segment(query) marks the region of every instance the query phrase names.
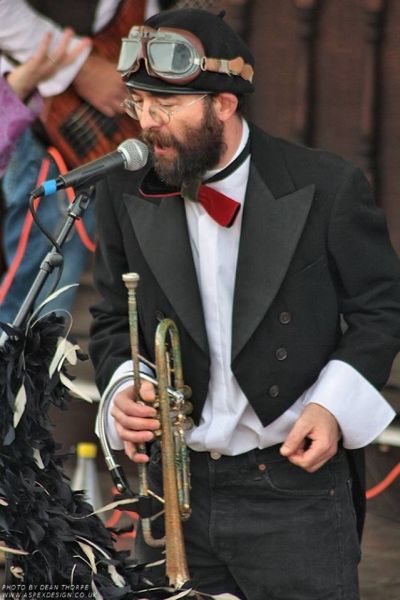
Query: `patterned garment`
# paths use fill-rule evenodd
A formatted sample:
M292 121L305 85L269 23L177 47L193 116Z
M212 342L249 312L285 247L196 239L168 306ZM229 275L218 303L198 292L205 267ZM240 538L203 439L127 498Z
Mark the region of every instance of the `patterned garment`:
M34 92L26 104L21 101L13 91L4 78L0 76L0 105L2 108L0 119L0 176L2 176L8 163L14 149L17 141L23 132L38 115L42 109L43 105L43 101L38 92Z
M215 4L215 0L178 0L173 8L194 8L205 9L205 10L213 8L213 4Z

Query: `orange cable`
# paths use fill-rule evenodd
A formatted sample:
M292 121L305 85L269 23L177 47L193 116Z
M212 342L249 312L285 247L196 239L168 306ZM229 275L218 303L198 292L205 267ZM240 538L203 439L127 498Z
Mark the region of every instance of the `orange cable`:
M4 279L0 287L0 304L3 302L13 282L16 273L23 259L26 249L33 221L33 217L30 211L28 209L24 222L20 238L18 244L16 252L5 275ZM36 184L36 187L40 186L46 178L50 165L50 161L48 157L45 157L42 161ZM34 207L36 211L40 202L40 198L36 198L34 201Z
M366 495L366 499L370 499L380 494L391 485L400 474L400 463L398 463L381 482L376 485L368 490L367 489Z
M122 510L115 509L109 519L106 521L105 526L110 528L114 528L118 523L121 518L123 513L127 514L133 521L137 521L139 518L138 512ZM136 529L130 532L126 532L118 535L119 538L134 537L136 536ZM116 494L118 492L116 488L113 489L113 494Z
M95 243L93 242L88 234L84 224L82 220L78 219L75 223L75 226L79 236L83 244L90 252L94 252L96 247ZM54 147L49 147L47 151L53 159L58 169L60 174L65 174L67 171L67 167L65 162L60 152ZM73 189L70 187L65 189L68 200L71 205L75 197Z
M30 210L27 210L20 238L18 243L16 252L7 270L0 288L0 304L2 304L14 280L17 271L20 266L26 251L29 237L33 222L33 218ZM82 221L77 219L75 226L82 242L89 251L94 252L95 248L95 244L90 238ZM53 147L48 147L48 153L53 159L61 174L67 172L66 164L58 150ZM43 158L35 187L39 187L46 179L50 165L50 161L48 156ZM74 196L73 190L67 187L66 192L69 203L72 203ZM36 212L40 203L40 198L36 198L33 204Z

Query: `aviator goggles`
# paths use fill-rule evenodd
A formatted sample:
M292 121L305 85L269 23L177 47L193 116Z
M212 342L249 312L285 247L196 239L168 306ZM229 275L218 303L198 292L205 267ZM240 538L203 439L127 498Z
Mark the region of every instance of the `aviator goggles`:
M122 45L117 69L122 75L122 79L126 81L134 73L140 68L141 61L144 61L148 75L153 76L172 84L185 84L195 79L203 71L209 71L241 77L245 80L251 82L253 77L253 69L251 65L245 63L242 57L230 59L209 58L205 56L204 48L200 39L192 33L186 30L175 28L162 28L156 29L146 26L136 26L131 29L128 37L122 39Z

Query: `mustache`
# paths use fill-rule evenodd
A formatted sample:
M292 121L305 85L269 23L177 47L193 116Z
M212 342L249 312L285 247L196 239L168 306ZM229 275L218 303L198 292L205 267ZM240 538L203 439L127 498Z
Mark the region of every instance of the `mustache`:
M144 143L145 142L150 148L154 148L155 144L164 147L168 146L173 147L177 147L177 143L175 139L172 135L168 134L162 134L158 132L152 131L142 131L140 137Z

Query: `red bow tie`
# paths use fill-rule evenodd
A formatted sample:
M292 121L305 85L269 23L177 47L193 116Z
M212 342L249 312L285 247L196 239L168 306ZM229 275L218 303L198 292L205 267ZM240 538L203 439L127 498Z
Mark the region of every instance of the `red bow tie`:
M183 186L182 191L175 191L171 189L163 190L154 188L153 181L149 178L145 179L140 190L141 195L149 198L172 197L181 196L186 199L196 202L197 201L201 204L206 212L220 225L226 227L231 227L240 209L240 203L217 191L205 185L200 185L197 183L192 183L187 186Z
M202 184L198 181L194 180L183 184L181 190L181 194L184 199L200 203L208 214L220 225L226 227L231 227L240 209L240 203L232 199L207 185L208 182Z
M205 185L200 185L197 198L207 213L220 225L224 227L231 227L233 224L240 209L240 203L217 191Z

